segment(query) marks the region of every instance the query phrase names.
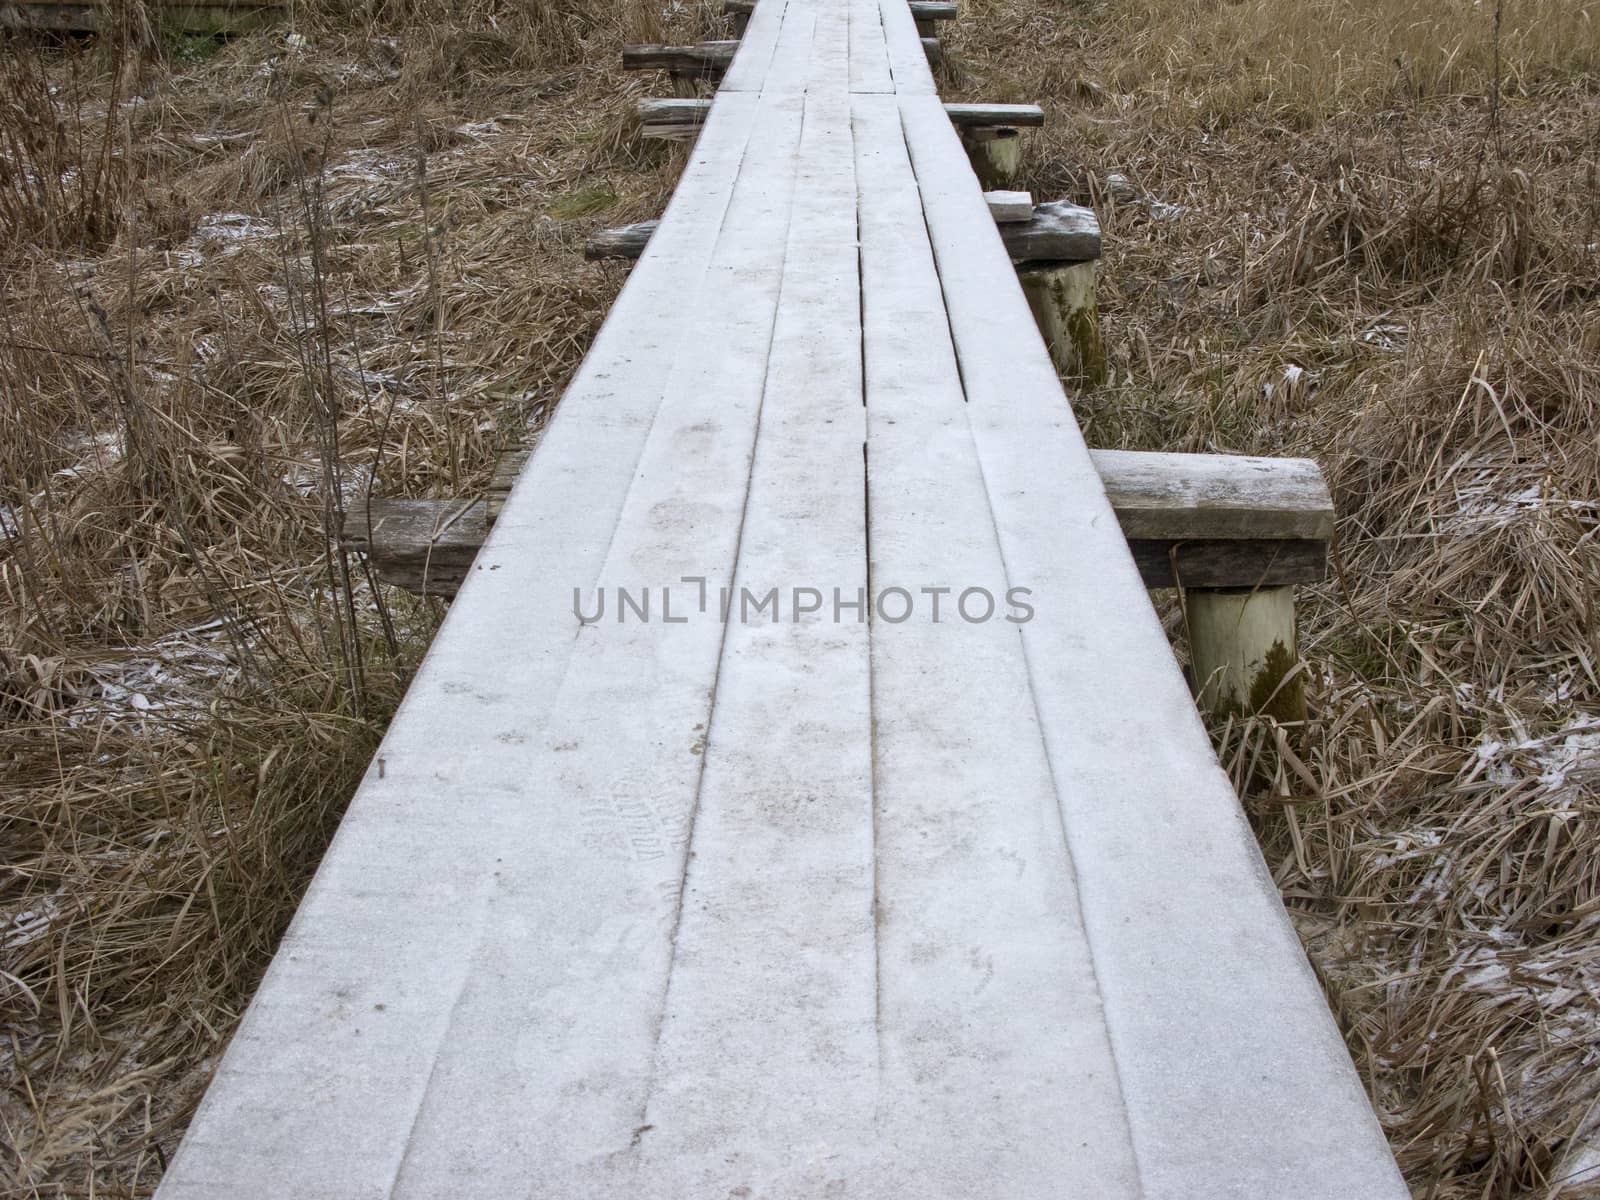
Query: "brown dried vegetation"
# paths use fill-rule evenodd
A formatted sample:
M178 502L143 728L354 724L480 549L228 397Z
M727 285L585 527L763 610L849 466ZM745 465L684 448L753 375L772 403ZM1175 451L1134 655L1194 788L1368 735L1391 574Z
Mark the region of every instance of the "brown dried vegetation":
M367 494L464 495L482 487L497 448L539 427L623 277L580 260L589 229L656 215L679 159L631 138L630 101L663 85L616 69L621 42L727 36L714 6L375 0L347 7L301 6L296 34L163 43L133 9L97 43L12 39L0 48L0 1023L0 1196L147 1195L439 616L437 606L375 590L329 535ZM1310 726L1233 721L1216 734L1418 1196L1583 1196L1600 1147L1600 769L1600 533L1600 109L1594 93L1599 12L1582 0L1320 0L967 2L948 28L950 98L1044 102L1051 122L1030 139L1025 187L1098 206L1109 244L1101 293L1113 379L1077 407L1095 445L1316 455L1328 470L1341 512L1339 579L1303 597Z
M1026 187L1099 207L1109 247L1100 292L1113 380L1077 405L1092 445L1315 456L1325 465L1339 510L1338 579L1302 595L1302 635L1313 718L1305 730L1233 721L1216 734L1409 1179L1422 1197L1600 1196L1600 409L1600 102L1600 7L1572 0L1333 0L1208 3L1120 0L1070 5L1061 19L1027 0L972 0L952 37L965 98L1042 99L1050 120L1031 148Z

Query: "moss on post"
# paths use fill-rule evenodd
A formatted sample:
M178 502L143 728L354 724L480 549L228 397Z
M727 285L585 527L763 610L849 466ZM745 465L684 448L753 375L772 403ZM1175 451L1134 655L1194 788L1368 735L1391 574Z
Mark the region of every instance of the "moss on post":
M1062 380L1093 386L1105 382L1106 363L1095 296L1096 264L1090 261L1077 263L1023 263L1018 265L1018 274L1026 297Z
M1187 590L1185 602L1194 684L1201 709L1217 717L1267 715L1283 722L1301 722L1307 717L1302 676L1295 672L1298 656L1293 587Z
M1007 127L976 127L962 130L962 138L974 170L985 189L1004 188L1015 182L1020 172L1021 154L1021 137L1018 129Z

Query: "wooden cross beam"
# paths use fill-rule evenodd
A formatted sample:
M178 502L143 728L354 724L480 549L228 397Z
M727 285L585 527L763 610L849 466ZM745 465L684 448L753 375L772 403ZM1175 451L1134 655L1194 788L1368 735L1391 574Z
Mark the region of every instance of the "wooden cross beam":
M711 40L688 46L656 44L630 44L622 47L622 65L625 70L665 70L676 76L718 78L729 68L739 44L738 40ZM938 38L924 37L919 39L930 66L938 66L942 60L942 51Z
M1025 221L1007 221L999 225L1002 240L1013 261L1030 266L1090 262L1100 258L1102 250L1101 232L1094 210L1062 201L1034 205L1032 217ZM585 257L591 260L614 259L637 259L643 252L659 224L656 219L600 230L591 236L585 246Z
M1333 530L1333 501L1314 460L1096 450L1090 453L1147 588L1270 588L1322 580L1326 576L1327 549ZM487 496L481 501L374 499L368 512L357 509L346 516L343 538L346 547L369 558L380 579L418 594L452 597L468 573L504 499L531 452L519 449L504 454Z
M704 124L713 103L709 98L651 98L639 101L638 113L643 125L643 136L676 138L687 136ZM987 129L1038 127L1044 125L1045 115L1043 109L1031 104L947 103L943 105L953 124L964 132Z

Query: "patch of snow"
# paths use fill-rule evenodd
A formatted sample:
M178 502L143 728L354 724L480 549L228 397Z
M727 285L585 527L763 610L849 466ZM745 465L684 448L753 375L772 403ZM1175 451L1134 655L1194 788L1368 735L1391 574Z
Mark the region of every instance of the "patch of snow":
M1504 529L1521 521L1554 512L1571 513L1588 522L1600 524L1600 500L1568 498L1555 493L1543 482L1536 482L1508 495L1496 487L1494 473L1481 470L1456 488L1457 511L1446 527L1459 532L1480 532Z
M63 892L40 896L31 902L29 907L0 919L0 950L14 952L47 935L52 924L61 915Z

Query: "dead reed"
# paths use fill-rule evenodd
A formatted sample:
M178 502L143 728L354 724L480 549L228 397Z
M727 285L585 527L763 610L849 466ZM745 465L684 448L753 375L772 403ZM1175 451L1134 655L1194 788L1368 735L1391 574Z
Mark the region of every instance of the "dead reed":
M1325 465L1340 513L1337 579L1302 598L1314 717L1305 730L1237 721L1215 732L1409 1179L1420 1198L1600 1196L1600 564L1599 110L1594 97L1599 9L1575 0L1496 5L1440 0L1248 0L1224 5L1107 0L1055 17L1025 0L976 0L955 30L965 98L1040 99L1051 112L1027 166L1034 193L1098 205L1109 247L1101 293L1113 380L1076 406L1094 445L1314 455Z
M358 0L301 8L295 33L176 45L136 25L98 45L10 42L0 64L0 983L0 1195L148 1195L438 616L433 606L375 592L329 535L369 494L454 495L481 485L498 446L538 428L593 333L621 272L580 262L588 228L655 215L675 170L671 154L634 145L626 108L647 86L614 70L622 40L686 40L723 33L713 6ZM1303 603L1315 716L1306 730L1235 722L1216 736L1419 1197L1591 1196L1600 1095L1600 888L1598 884L1600 476L1596 43L1593 6L1575 0L1319 0L1301 5L969 0L949 39L960 98L1044 102L1051 125L1031 141L1028 187L1099 205L1110 248L1102 296L1114 377L1078 411L1097 444L1318 455L1342 511L1338 578Z
M430 495L481 487L500 446L536 430L596 328L622 273L581 262L586 230L659 207L673 159L619 136L635 89L612 64L644 7L484 3L302 9L296 30L199 44L117 36L86 44L15 38L0 57L0 806L0 1196L147 1196L435 626L439 606L380 591L337 548L340 521L359 518L369 493Z

